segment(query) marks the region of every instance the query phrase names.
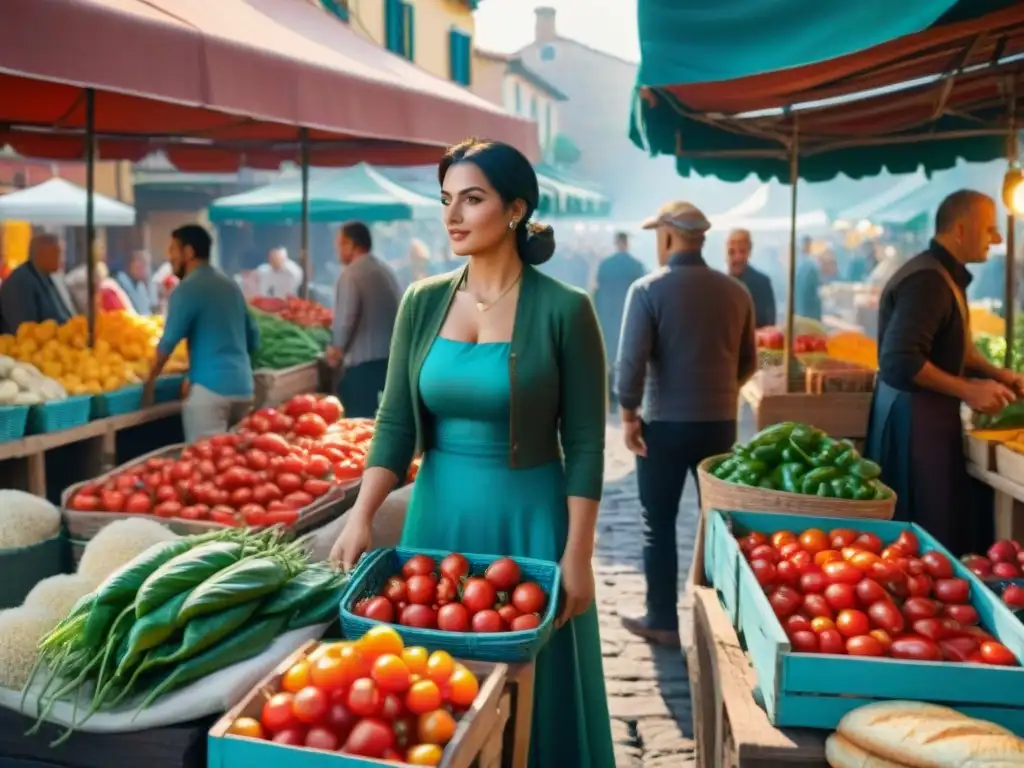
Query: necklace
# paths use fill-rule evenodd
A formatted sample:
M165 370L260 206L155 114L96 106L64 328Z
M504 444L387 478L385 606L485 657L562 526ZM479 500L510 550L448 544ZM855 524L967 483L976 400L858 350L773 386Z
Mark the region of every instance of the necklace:
M522 276L522 270L520 270L515 279L505 288L500 293L495 299L490 302L481 301L474 296L476 307L478 311L482 313L488 311L498 304L519 282ZM468 288L468 269L464 274L460 286L460 290L470 292Z

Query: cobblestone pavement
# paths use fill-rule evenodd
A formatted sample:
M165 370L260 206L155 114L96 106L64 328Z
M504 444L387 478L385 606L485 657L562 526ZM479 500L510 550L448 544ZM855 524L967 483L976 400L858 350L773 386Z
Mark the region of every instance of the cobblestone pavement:
M620 624L619 614L638 615L643 612L645 591L641 553L642 542L641 516L632 455L624 448L619 427L610 421L607 436L605 486L599 517L595 569L606 682L617 768L693 768L695 761L689 681L683 652L648 644L625 631ZM697 517L696 483L688 478L677 524L680 576L680 626L684 647L690 643L692 628L684 585L692 559ZM745 418L741 422L741 434L749 434L751 427Z

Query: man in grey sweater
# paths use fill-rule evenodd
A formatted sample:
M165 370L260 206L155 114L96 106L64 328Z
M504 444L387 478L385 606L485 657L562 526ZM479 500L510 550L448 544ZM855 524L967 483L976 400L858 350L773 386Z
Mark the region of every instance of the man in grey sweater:
M689 203L677 202L664 205L657 215L644 222L644 229L657 229L658 259L663 268L633 283L627 297L616 367L617 390L626 444L637 457L637 477L644 524L644 564L647 583L646 616L621 619L628 630L651 641L678 647L676 520L687 473L696 474L697 465L708 456L728 452L735 441L739 388L756 370L755 311L749 291L736 279L708 267L701 253L709 223L703 213Z

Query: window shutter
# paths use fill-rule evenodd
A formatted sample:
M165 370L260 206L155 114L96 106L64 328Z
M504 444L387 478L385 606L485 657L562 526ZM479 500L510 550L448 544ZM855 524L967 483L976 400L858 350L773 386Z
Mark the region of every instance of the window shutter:
M452 28L449 33L450 80L469 87L471 80L471 68L472 52L471 37L458 29Z
M415 9L410 3L401 3L402 15L402 53L411 61L415 61Z
M401 54L403 41L402 27L403 17L403 3L399 0L385 0L385 41L387 49L393 52Z

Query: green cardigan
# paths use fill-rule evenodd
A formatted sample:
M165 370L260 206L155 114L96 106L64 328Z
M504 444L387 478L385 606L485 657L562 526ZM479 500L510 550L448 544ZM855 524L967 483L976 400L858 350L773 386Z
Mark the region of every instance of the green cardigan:
M568 495L599 500L602 493L606 410L606 374L604 344L592 303L585 293L549 277L530 266L524 266L509 354L511 399L509 467L526 469L564 457ZM428 352L441 329L465 269L419 281L408 288L399 308L392 339L386 384L366 465L384 467L404 479L413 454L430 450L429 415L418 392L420 373Z

